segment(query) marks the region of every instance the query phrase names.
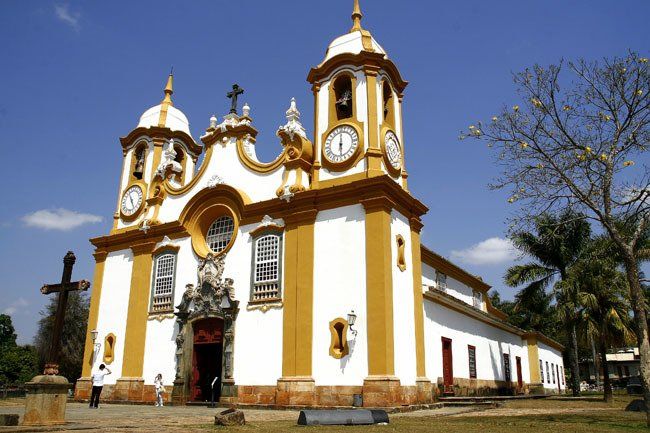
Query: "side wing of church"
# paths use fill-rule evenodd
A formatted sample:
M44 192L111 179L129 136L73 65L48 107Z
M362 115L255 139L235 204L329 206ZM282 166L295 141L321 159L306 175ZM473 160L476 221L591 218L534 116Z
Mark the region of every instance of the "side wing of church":
M144 112L135 130L120 139L124 157L113 227L109 234L92 239L96 264L82 376L76 386L76 399L89 398L91 373L103 362L114 372L106 378L103 397L116 401L155 401L153 379L160 373L174 403L211 400L247 404L283 406L351 406L382 407L429 403L439 394L478 395L497 393L563 392L565 388L561 345L540 334L528 333L506 323L504 314L490 305L487 284L420 244L421 217L428 209L408 191L402 119L402 99L407 83L381 46L361 24L361 13L356 0L351 31L330 43L324 60L309 72L315 108L312 136L303 126L295 100L290 101L285 124L278 129L279 153L275 161L263 162L256 157L256 132L248 105L237 111L238 88L232 88L233 110L220 120L214 117L198 142L193 139L186 116L172 103L173 78L170 74L162 102Z

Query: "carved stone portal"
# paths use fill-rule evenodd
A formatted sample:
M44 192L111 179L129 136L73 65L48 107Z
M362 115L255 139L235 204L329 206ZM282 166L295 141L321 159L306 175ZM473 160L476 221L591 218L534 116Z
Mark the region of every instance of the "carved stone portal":
M218 318L223 320L223 340L221 386L220 394L222 398L235 397L237 393L233 377L234 325L239 309L239 301L235 300L234 293L233 280L229 278L222 278L225 264L225 254L218 256L209 253L205 259L199 262L197 273L197 285L187 284L181 302L177 307L176 320L178 331L176 339L176 374L172 399L176 403L182 404L186 403L189 395L189 385L192 378L193 330L192 323L198 320L209 318Z

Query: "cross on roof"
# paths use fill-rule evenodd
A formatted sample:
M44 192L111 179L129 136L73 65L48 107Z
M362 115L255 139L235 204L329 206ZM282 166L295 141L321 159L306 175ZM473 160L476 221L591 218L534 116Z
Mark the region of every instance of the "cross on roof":
M239 87L238 84L233 84L232 89L232 91L228 92L226 96L231 99L231 106L230 113L237 114L237 103L238 95L239 95L244 93L244 89Z

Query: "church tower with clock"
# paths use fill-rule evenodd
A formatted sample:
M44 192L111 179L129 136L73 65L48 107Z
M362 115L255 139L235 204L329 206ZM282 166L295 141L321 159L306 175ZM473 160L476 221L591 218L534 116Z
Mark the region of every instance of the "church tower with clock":
M408 192L402 117L402 98L407 84L385 51L363 26L359 1L354 1L351 30L330 43L323 61L308 72L315 106L312 134L303 124L296 100L291 99L284 124L277 129L278 156L268 163L257 159L257 135L249 105L237 106L245 91L236 84L228 94L232 107L221 120L213 115L198 140L192 135L187 117L172 103L173 75L169 76L162 101L142 114L136 127L120 140L124 158L114 222L110 233L92 239L96 264L82 374L75 391L77 400L89 398L91 373L102 362L114 372L107 377L103 396L112 401L154 401L153 379L159 372L172 392L165 397L177 404L210 400L213 387L220 402L288 407L303 406L349 406L382 407L429 404L439 393L474 393L508 386L523 391L543 383L543 356L560 371L559 345L546 337L526 334L504 322L504 315L490 305L487 284L420 244L420 232L427 207ZM521 380L515 385L510 376L510 355ZM456 348L473 348L451 357L452 339ZM493 354L503 355L504 369L497 368Z

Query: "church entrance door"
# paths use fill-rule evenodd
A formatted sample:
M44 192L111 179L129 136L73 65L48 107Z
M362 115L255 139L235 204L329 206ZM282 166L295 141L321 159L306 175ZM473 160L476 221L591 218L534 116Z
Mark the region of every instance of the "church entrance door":
M453 365L452 344L452 340L444 337L442 337L442 350L443 372L443 378L444 394L453 394Z
M192 400L201 402L210 401L212 397L212 384L214 380L214 398L217 402L220 396L222 364L223 342L223 320L217 318L201 319L193 324L194 337L193 342L192 375L190 394Z

